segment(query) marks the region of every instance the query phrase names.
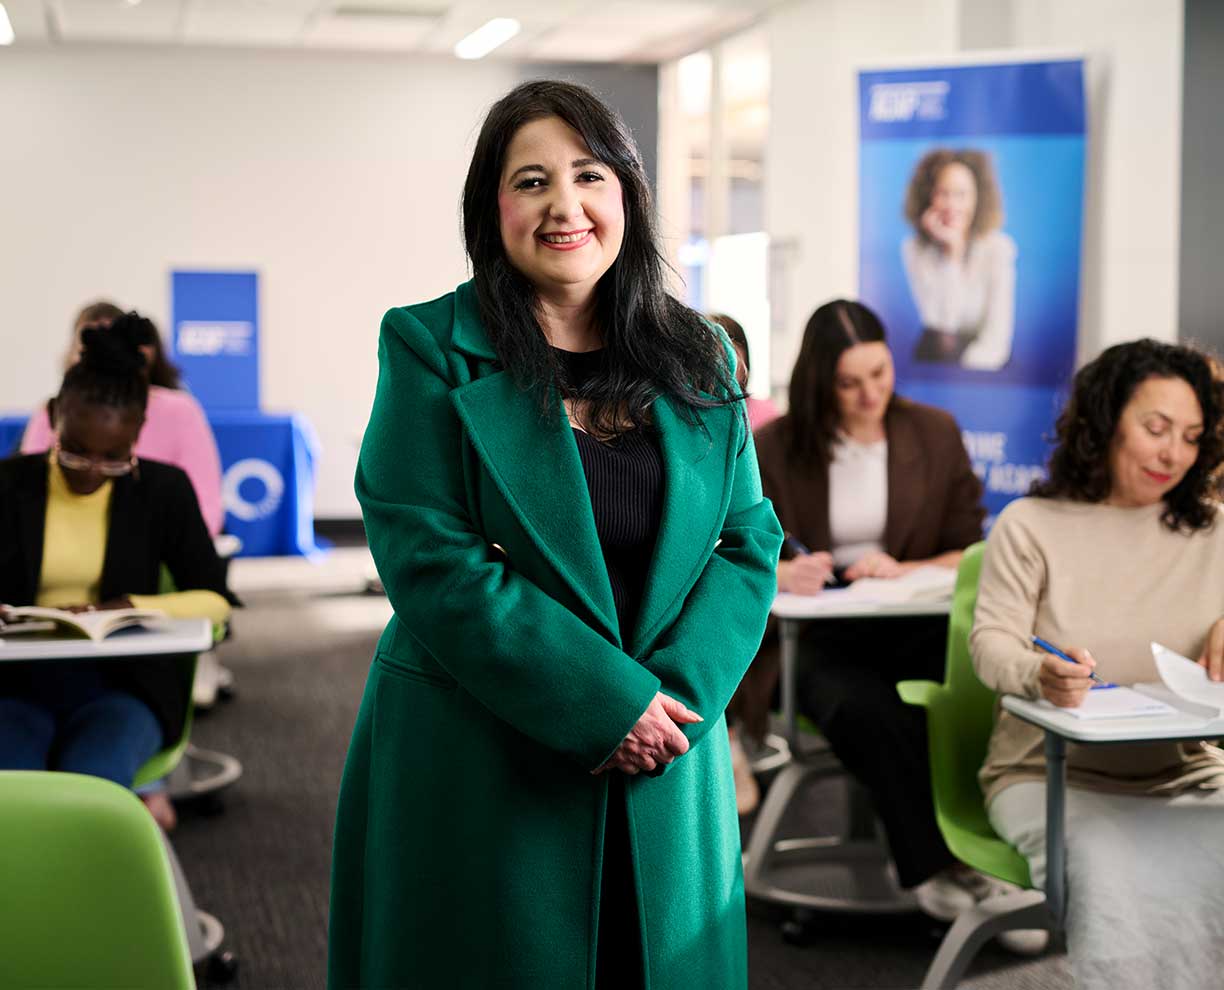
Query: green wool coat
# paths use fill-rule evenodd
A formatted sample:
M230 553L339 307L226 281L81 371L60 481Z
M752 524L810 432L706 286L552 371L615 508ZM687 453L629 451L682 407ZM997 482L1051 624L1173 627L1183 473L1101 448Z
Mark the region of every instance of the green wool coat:
M746 941L739 839L724 710L763 636L782 533L761 488L751 437L734 405L701 412L704 428L688 425L667 398L652 408L665 471L662 521L635 630L623 642L577 447L558 401L550 417L498 367L478 314L474 287L468 282L446 297L387 313L380 332L380 380L355 479L371 550L395 612L379 641L346 761L335 832L329 941L329 987L558 990L593 987L608 777L595 775L661 689L706 718L684 729L692 748L658 777L628 776L626 794L646 988L746 988Z

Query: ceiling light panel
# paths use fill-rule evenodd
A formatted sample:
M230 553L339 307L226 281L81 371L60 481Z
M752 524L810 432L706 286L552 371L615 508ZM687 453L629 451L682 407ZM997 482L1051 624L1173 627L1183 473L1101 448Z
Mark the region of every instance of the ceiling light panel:
M172 42L177 40L181 0L143 0L137 7L112 0L56 0L55 6L63 41L72 42L100 41L150 43Z
M383 11L372 8L352 6L345 13L337 12L324 14L313 21L303 36L303 43L310 47L401 51L418 49L424 39L437 29L438 17L433 15Z

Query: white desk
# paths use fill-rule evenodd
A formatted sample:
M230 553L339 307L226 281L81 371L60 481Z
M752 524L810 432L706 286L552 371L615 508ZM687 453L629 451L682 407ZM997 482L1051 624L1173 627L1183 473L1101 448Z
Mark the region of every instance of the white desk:
M780 679L785 735L791 757L771 785L754 824L744 863L745 891L754 897L807 910L819 909L871 914L915 911L916 903L911 893L899 889L888 852L879 839L869 797L861 785L849 784L847 822L842 835L777 839L783 816L797 790L809 781L827 777L845 777L844 769L827 748L801 747L797 739L797 679L799 630L803 622L872 618L886 619L917 616L947 616L951 602L887 604L850 598L837 589L815 596L777 595L771 610L780 625Z
M1047 704L1014 696L1003 696L1002 705L1010 713L1044 730L1047 768L1047 813L1046 836L1047 864L1046 900L1057 925L1061 930L1064 921L1066 902L1065 819L1066 776L1066 745L1068 741L1090 745L1100 745L1203 740L1224 737L1224 717L1206 718L1183 711L1170 715L1094 720L1082 720ZM1144 693L1178 707L1186 703L1159 684L1135 685Z
M921 616L947 616L951 608L950 598L934 602L885 603L846 599L838 588L816 596L802 596L783 592L777 595L771 608L771 614L778 619L780 648L780 688L783 720L786 740L793 753L799 753L797 722L798 641L801 625L804 621L875 618L885 619Z
M0 638L0 662L33 661L82 660L157 655L166 656L203 652L213 645L212 624L205 618L171 620L165 631L139 628L122 630L99 642L84 637L70 638L41 633L26 633Z

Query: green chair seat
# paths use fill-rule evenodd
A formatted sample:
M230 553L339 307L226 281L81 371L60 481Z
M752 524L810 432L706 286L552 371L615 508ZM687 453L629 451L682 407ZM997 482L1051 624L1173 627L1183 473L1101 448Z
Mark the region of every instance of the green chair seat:
M169 861L156 823L131 791L99 778L59 772L4 771L0 773L0 969L0 987L93 988L100 990L188 990L196 985Z

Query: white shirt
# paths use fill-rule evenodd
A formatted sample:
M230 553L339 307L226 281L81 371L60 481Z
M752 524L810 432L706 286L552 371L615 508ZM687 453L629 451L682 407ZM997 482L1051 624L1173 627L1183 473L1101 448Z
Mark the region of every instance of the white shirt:
M975 338L963 353L960 363L964 367L988 370L1000 369L1010 358L1014 328L1016 247L1014 241L1002 231L994 231L971 241L963 261L952 260L938 245L925 243L912 236L902 244L902 254L911 292L924 327Z
M833 446L833 457L829 469L829 516L832 551L835 566L840 568L851 565L868 553L882 550L886 523L888 498L887 439L864 444L841 434Z

